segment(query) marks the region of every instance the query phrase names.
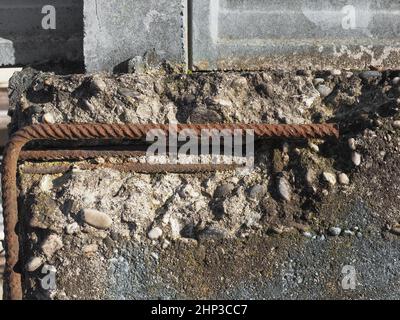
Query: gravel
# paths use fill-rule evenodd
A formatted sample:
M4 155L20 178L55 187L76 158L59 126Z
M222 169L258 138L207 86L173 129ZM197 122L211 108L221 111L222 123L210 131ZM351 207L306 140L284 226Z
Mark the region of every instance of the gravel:
M250 188L249 192L249 196L250 198L255 200L259 200L265 195L266 191L266 189L264 185L263 185L257 184L259 185L254 185L254 186Z
M108 229L112 224L112 219L106 214L97 210L91 209L84 209L82 212L82 217L85 222L90 225L98 229Z
M49 124L53 124L55 123L55 119L53 115L50 113L45 113L42 118L43 122Z
M52 258L52 257L57 251L63 247L63 243L61 237L55 234L50 234L44 241L41 246L42 251L48 259Z
M348 185L350 184L350 180L348 176L344 173L340 173L338 176L338 180L341 185Z
M330 184L328 185L335 186L337 182L336 175L332 173L328 172L324 172L323 175L324 180Z
M290 201L291 199L291 188L289 183L285 177L280 177L278 183L278 189L280 197L286 201Z
M42 257L32 257L26 265L26 270L29 272L33 272L37 270L44 262L44 261Z
M355 151L356 149L356 140L354 138L350 138L348 141L348 145L350 149L351 150Z
M352 155L352 161L355 166L360 166L361 162L361 154L357 152L353 152Z
M341 234L342 230L341 228L337 227L330 227L328 231L329 235L334 236L339 236Z
M234 189L236 187L232 184L228 183L220 185L216 188L216 189L214 193L214 198L224 198L228 196Z
M157 227L156 227L152 229L151 229L148 234L149 239L154 240L155 240L159 239L162 235L162 233L163 233L161 228Z
M361 76L359 77L365 80L368 80L382 77L382 73L378 71L363 71L365 72L361 72L359 76Z
M326 97L330 95L333 91L333 89L325 85L319 85L317 88L318 92L320 93L321 97Z

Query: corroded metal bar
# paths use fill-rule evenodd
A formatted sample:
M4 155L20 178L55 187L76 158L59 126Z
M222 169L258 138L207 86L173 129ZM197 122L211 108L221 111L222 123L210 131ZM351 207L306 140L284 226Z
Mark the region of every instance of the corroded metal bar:
M41 161L71 160L79 160L94 159L102 157L103 158L122 157L126 158L131 157L137 157L146 155L145 151L106 150L26 150L21 152L19 158L20 161L34 160Z
M6 256L5 285L4 295L9 299L22 299L23 295L21 283L21 274L15 270L19 256L19 241L16 229L18 220L17 191L16 179L18 159L23 146L30 141L35 140L94 140L102 139L106 140L115 139L139 139L145 137L150 130L161 130L168 133L172 126L160 124L53 124L32 125L21 129L12 136L4 151L2 174L3 198L3 209L5 229ZM253 130L255 136L266 137L293 138L315 138L338 137L339 133L337 127L333 124L284 125L266 124L195 124L191 125L179 124L175 127L177 132L189 129L196 134L200 135L202 130L231 130L233 135L235 129Z
M59 174L68 172L75 168L83 170L104 169L112 169L124 172L132 172L149 174L164 173L189 174L213 172L218 171L225 171L234 170L243 166L235 164L158 164L136 163L112 164L108 163L100 164L94 164L82 163L77 165L61 164L63 165L39 166L33 165L21 167L21 172L25 174Z

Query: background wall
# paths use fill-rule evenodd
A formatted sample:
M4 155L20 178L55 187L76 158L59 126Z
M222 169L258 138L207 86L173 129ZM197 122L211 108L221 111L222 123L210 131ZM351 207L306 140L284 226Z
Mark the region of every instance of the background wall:
M62 61L77 62L82 62L83 58L83 4L82 0L2 0L0 3L0 66L8 66L46 63L50 62L54 63ZM44 30L42 27L42 20L45 15L41 13L44 5L53 5L56 9L56 30Z
M258 70L268 68L310 68L316 69L343 68L365 69L371 64L390 68L400 63L400 3L396 0L298 0L294 1L254 0L134 0L34 0L3 0L0 6L0 65L22 65L63 61L85 63L87 71L114 71L115 67L129 59L142 55L153 49L161 57L195 70ZM57 12L57 30L42 30L41 25L42 15L41 8L46 4L55 5Z

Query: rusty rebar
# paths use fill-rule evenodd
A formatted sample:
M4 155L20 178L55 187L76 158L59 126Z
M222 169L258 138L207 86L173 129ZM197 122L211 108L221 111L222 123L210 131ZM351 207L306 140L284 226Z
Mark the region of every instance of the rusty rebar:
M16 177L18 159L23 146L31 140L65 140L132 139L139 139L144 137L149 131L154 129L166 132L171 128L169 125L157 124L54 124L31 125L21 129L12 136L4 151L2 174L3 198L3 211L4 219L6 252L5 285L4 295L9 299L22 299L21 274L15 270L19 256L19 243L18 234L16 230L18 219L17 192ZM189 129L199 136L203 129L231 130L233 135L233 130L254 130L254 135L263 137L298 138L315 138L338 137L339 133L337 127L333 124L284 125L254 124L200 124L186 125L180 124L175 127L177 132Z
M84 150L58 150L29 150L21 151L19 158L20 161L25 161L29 160L34 161L46 161L69 160L83 160L101 158L124 158L144 156L146 155L146 151L126 150Z
M49 174L59 174L68 172L74 169L86 170L101 169L112 169L124 172L146 173L147 174L165 173L188 174L213 172L218 171L228 171L243 167L243 165L236 164L162 164L134 163L114 164L109 163L99 164L79 163L81 164L66 164L47 166L46 167L34 165L26 166L20 169L23 174L40 174L44 175Z

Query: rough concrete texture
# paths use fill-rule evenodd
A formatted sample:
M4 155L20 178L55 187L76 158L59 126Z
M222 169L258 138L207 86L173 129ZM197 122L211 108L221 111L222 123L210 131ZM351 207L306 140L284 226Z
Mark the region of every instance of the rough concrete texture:
M340 0L294 0L275 1L253 0L249 1L237 0L193 0L193 51L193 65L196 70L258 70L270 67L277 68L281 67L288 68L295 66L312 67L316 69L339 68L365 68L369 65L380 65L388 67L398 65L400 60L400 47L399 38L400 32L399 15L400 3L395 0L358 0L349 2Z
M186 63L185 54L186 42L184 32L184 1L180 0L142 0L138 1L126 0L84 0L84 20L85 28L84 47L85 63L87 72L100 71L111 71L125 61L137 57L142 57L146 52L154 49L160 57L178 63Z
M356 298L399 299L400 172L399 161L400 133L400 71L275 71L178 74L165 64L161 68L142 74L110 75L106 74L59 76L27 69L12 78L10 87L13 120L10 131L29 124L41 122L44 114L51 114L55 122L133 122L137 123L178 121L182 123L211 122L239 122L302 123L336 121L341 127L341 139L324 141L257 141L256 146L256 161L254 169L191 175L122 173L111 169L79 170L79 161L69 173L55 175L20 174L20 215L23 226L24 289L26 298L51 299L117 298L122 299L229 298L258 299L280 298L299 299ZM49 291L40 286L43 264L55 266L57 289ZM355 290L344 290L342 284L344 266L353 266L356 272ZM108 158L96 159L97 163L137 161L133 158L122 160ZM25 162L21 166L51 166L59 163L34 164ZM97 221L93 210L89 221L86 216L87 209L100 211Z
M81 0L37 0L33 1L27 0L2 0L0 7L0 66L15 65L28 65L45 63L50 61L54 63L62 61L75 62L82 62L83 58L83 5ZM42 19L47 15L42 13L42 8L47 5L51 5L55 7L56 11L56 29L46 30L42 28Z

